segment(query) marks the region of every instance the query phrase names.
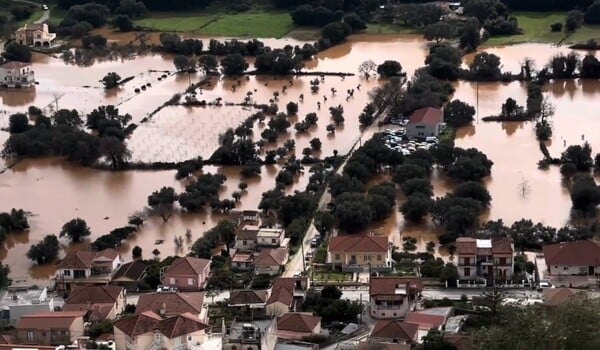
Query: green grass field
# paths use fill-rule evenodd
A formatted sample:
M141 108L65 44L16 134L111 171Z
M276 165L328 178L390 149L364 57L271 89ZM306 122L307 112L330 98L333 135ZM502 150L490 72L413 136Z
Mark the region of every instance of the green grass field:
M219 36L253 37L270 38L278 38L283 36L290 32L294 27L291 18L287 12L267 12L261 11L259 12L250 12L237 14L219 13L205 13L201 14L179 13L168 13L152 14L147 18L136 21L136 24L146 28L161 31L174 31Z
M543 13L523 12L517 12L513 14L518 18L519 25L524 31L523 35L505 36L491 38L485 43L491 45L505 45L529 42L548 43L557 43L565 37L565 32L551 32L550 25L557 22L564 23L566 13L560 12ZM564 43L571 43L584 42L590 39L595 39L600 38L600 25L584 25L574 33L566 37Z
M146 28L150 28L154 30L163 31L190 32L195 32L210 22L215 20L218 16L214 14L210 14L189 16L184 13L181 14L177 13L163 13L156 16L142 19L135 21L136 24Z

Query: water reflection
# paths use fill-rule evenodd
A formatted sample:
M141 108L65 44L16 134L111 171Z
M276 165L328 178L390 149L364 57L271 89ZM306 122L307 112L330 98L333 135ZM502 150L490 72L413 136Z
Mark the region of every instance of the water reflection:
M30 245L50 233L58 233L62 224L75 217L84 218L92 228L91 240L125 224L129 215L145 206L148 194L162 186L172 186L180 192L184 185L175 180L173 171L134 171L110 173L74 166L58 159L24 161L0 176L0 210L23 208L32 212L30 233L9 236L0 251L0 259L11 266L13 276L30 276L41 283L53 274L53 265L37 267L23 257ZM542 157L531 123L484 123L479 118L498 113L503 102L510 96L523 106L526 101L526 86L520 83L477 83L457 82L455 97L477 107L477 119L472 125L456 130L457 147L478 147L494 161L492 176L484 181L494 200L483 218L502 219L508 224L523 217L560 227L569 220L570 202L568 189L563 186L558 168L540 171L535 163ZM163 71L173 70L172 57L156 55L141 56L134 60L103 61L88 68L66 65L59 58L34 55L34 69L40 84L30 96L23 91L0 91L4 111L22 111L29 105L74 108L84 113L101 104L118 104L121 111L133 114L136 124L176 93L186 89L190 81L197 81L201 76L176 75L162 79ZM257 76L238 81L230 79L215 80L203 90L201 99L211 101L219 97L231 102L242 102L249 91L256 102L268 103L275 91L280 93L277 103L281 112L289 101L298 102L300 94L304 94L304 102L299 104L299 116L289 118L292 123L302 120L308 112L317 112L319 124L304 134L297 134L292 130L266 149L275 148L288 138L295 139L297 157L313 137L319 137L323 144L322 155L329 155L335 149L344 154L359 136L358 116L368 99L367 91L381 84L378 80L365 81L359 77L326 77L318 94L308 92L310 76L290 79ZM155 115L151 122L142 124L129 140L135 158L140 159L149 154L157 159L168 160L200 155L207 158L218 145L218 135L228 127L234 127L254 111L236 107L189 108L174 106L165 108ZM600 128L600 115L596 100L600 91L600 82L591 80L553 82L544 89L557 108L552 120L554 135L548 146L552 155L558 157L566 145L580 143L582 132L597 153L600 149L600 134L592 131ZM368 58L380 63L387 59L399 60L409 75L423 64L429 45L417 36L385 36L357 35L342 45L329 49L307 64L310 70L356 72L358 65ZM191 229L194 241L215 224L222 216L205 213L179 213L164 224L160 218L150 218L135 236L119 249L128 257L133 246L142 246L144 257L150 257L153 249L160 249L162 257L176 253L174 239ZM222 198L229 198L242 180L249 183L248 193L244 194L238 209L255 209L264 191L273 188L279 165L263 166L261 178L241 180L237 167L205 167L204 171L224 173L229 180L221 192ZM418 237L419 250L424 250L428 241L435 241L439 230L430 223L422 225L407 225L397 210L389 219L373 225L372 229L389 235L396 246L402 247L402 236ZM539 67L553 55L567 50L536 44L488 49L501 56L505 69L517 71L523 57L533 55ZM110 71L136 78L119 89L105 92L98 80ZM324 128L331 122L328 108L339 104L344 107L345 124L333 134L328 134ZM452 189L452 182L436 173L433 182L435 196L442 196ZM308 178L305 174L287 190L304 189ZM255 125L254 138L258 139L266 123ZM65 245L66 250L86 248L90 241L77 245ZM149 82L152 86L137 95L133 89ZM347 89L356 89L354 97L346 100ZM190 244L186 242L179 254L187 253ZM0 131L0 143L9 135ZM156 239L164 239L164 244L154 245ZM448 252L436 250L436 254L445 256ZM0 124L6 126L7 118L3 117ZM331 88L339 92L332 97ZM269 41L268 45L285 42ZM323 104L319 111L317 101Z

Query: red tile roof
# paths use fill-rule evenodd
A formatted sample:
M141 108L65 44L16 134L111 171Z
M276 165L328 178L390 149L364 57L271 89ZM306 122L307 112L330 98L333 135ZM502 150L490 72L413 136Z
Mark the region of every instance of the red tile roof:
M16 326L17 329L38 329L42 330L47 329L68 329L78 317L83 317L87 313L84 311L61 311L57 312L43 312L24 315L19 320Z
M270 297L267 301L267 305L277 302L279 302L289 306L293 301L293 294L296 287L297 281L303 281L300 283L304 286L308 285L307 284L307 279L302 277L296 278L295 277L289 278L280 277L276 279L273 284Z
M118 328L124 333L131 337L147 333L155 330L159 328L159 323L162 319L160 316L150 311L146 311L138 315L122 318L114 322L114 327Z
M277 318L277 330L293 332L312 333L317 325L321 322L321 317L308 314L304 313L291 312Z
M170 339L172 339L196 332L202 330L207 329L209 326L199 320L197 316L195 316L190 313L184 313L179 315L162 320L159 324L159 331Z
M596 266L600 265L600 247L596 242L581 240L583 241L566 242L542 246L542 248L545 259L548 266Z
M191 257L185 257L183 258L178 258L174 260L165 272L165 275L188 276L199 275L203 273L207 266L209 266L211 262L210 260Z
M9 70L20 69L26 67L31 66L31 63L18 62L14 61L8 61L8 62L1 64L0 65L1 68Z
M91 285L76 287L70 292L69 297L65 300L65 304L76 304L99 303L115 303L125 288L118 286L113 286L103 285L101 286Z
M120 280L127 280L136 281L142 278L148 266L142 261L137 260L122 265L115 273L111 281Z
M73 253L68 254L61 260L57 266L58 269L90 269L94 260L99 259L108 260L113 261L120 254L113 249L106 249L98 252L86 251L80 251Z
M266 303L268 295L268 291L254 290L240 290L230 292L229 305L236 305L259 304Z
M580 293L585 293L581 290L569 288L547 288L543 290L544 298L544 304L550 306L554 306L562 304L567 302L574 296Z
M152 311L147 311L140 314L116 320L113 326L119 329L124 333L131 337L153 332L157 330L170 339L178 337L208 328L208 326L202 322L195 316L189 313L185 313L164 319Z
M96 256L96 252L86 251L80 251L73 253L69 253L58 263L57 268L60 269L90 269L94 258Z
M409 120L408 125L417 124L425 124L434 126L443 122L443 113L440 109L431 107L427 107L419 109L414 111Z
M140 314L147 311L151 311L157 314L161 314L161 309L165 308L167 316L185 313L200 314L202 310L204 297L204 293L200 292L189 292L187 293L161 293L143 294L139 296L138 302L136 308L136 314Z
M383 338L392 339L400 339L407 342L411 342L415 340L418 330L418 326L415 324L408 323L397 320L380 320L376 322L376 323L371 333L371 337Z
M236 240L251 240L256 241L259 228L258 226L244 226L241 230L237 232L236 236Z
M111 261L115 260L118 256L120 256L119 252L113 249L109 248L98 252L94 258L94 260L107 260Z
M476 239L471 237L460 237L456 239L456 253L462 255L476 255L477 253Z
M386 253L389 248L389 242L387 236L377 236L370 233L369 234L357 235L341 235L330 238L328 247L328 251L333 252L360 253Z
M385 295L394 295L397 288L400 286L403 288L408 284L410 290L417 292L423 289L423 282L421 278L417 277L371 277L370 280L370 285L369 290L370 296Z
M280 266L285 264L288 256L287 248L276 248L272 249L263 249L255 259L254 266L259 267L267 267Z
M512 244L512 239L509 237L495 237L493 238L492 239L492 253L495 254L512 254L514 251Z
M88 322L98 322L106 319L111 312L115 306L114 303L97 303L89 304L65 304L63 307L63 311L81 311L86 312L85 319Z

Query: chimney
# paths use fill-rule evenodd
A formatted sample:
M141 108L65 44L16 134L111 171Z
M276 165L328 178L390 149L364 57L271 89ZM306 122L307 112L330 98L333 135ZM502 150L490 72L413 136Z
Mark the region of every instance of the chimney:
M159 310L159 315L164 318L166 318L167 308L166 302L164 302L161 304L161 308Z

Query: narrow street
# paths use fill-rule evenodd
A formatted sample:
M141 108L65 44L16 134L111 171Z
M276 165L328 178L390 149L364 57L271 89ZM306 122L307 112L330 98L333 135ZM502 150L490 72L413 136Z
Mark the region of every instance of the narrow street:
M314 218L313 218L302 242L303 249L299 249L297 253L291 257L282 276L285 277L291 277L298 272L301 272L309 268L310 262L307 262L305 267L302 262L304 258L302 252L306 253L310 249L310 242L318 232L314 224ZM374 120L372 124L364 129L356 140L346 156L344 163L337 170L336 174L341 174L349 159L356 148L362 146L362 142L370 139L376 133L380 131L380 129L377 125L382 116L379 116ZM331 196L327 188L319 200L317 207L318 210L325 210L326 206L331 200Z

